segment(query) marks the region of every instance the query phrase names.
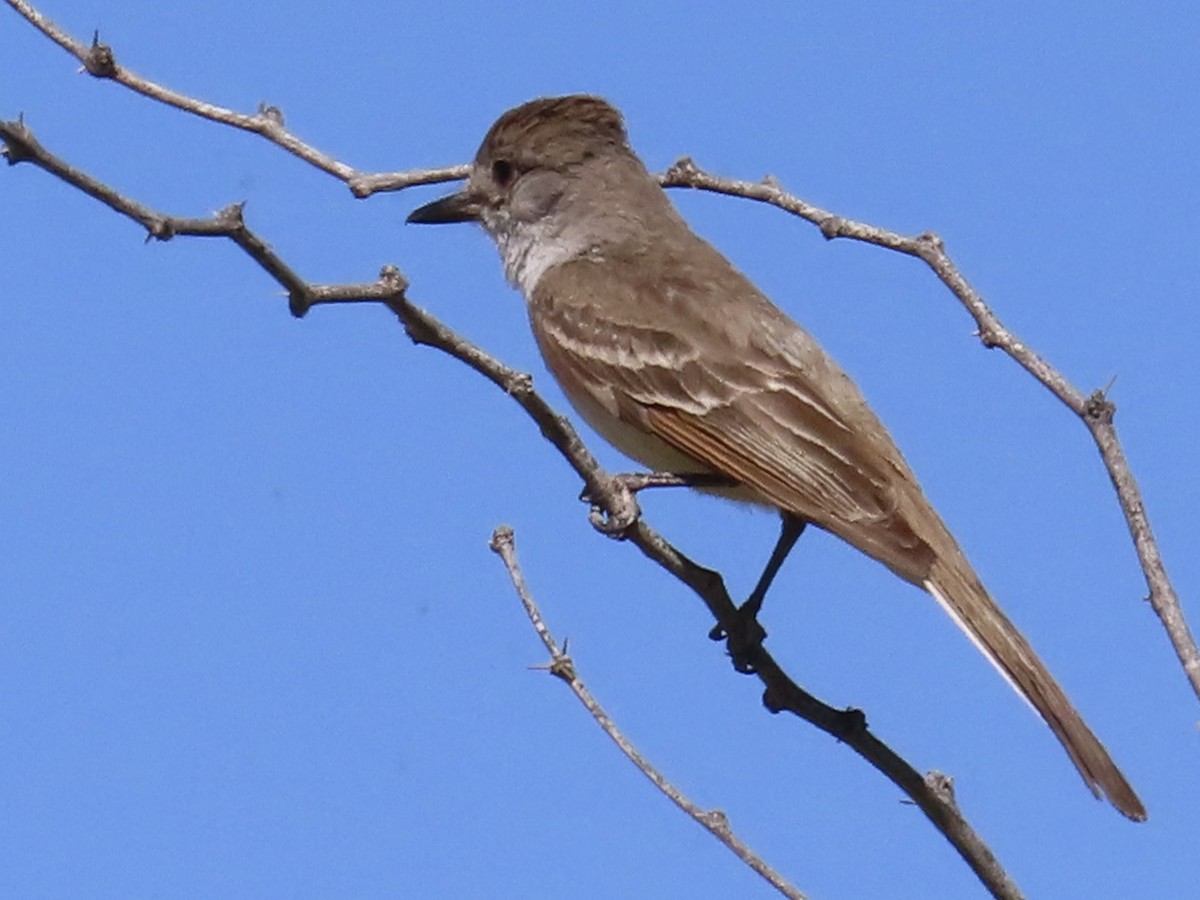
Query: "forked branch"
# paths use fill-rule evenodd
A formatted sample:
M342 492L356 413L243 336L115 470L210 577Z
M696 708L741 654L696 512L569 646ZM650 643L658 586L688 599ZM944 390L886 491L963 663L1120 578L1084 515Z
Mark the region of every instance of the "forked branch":
M641 520L631 491L602 470L566 420L554 412L534 390L529 376L510 369L406 300L404 280L395 267L385 266L377 282L318 286L304 280L243 222L240 207L232 206L208 219L168 216L143 206L47 152L20 120L0 124L0 135L10 164L29 161L144 226L150 239L167 240L177 235L226 237L234 242L287 290L291 312L302 316L312 305L337 302L383 302L399 317L413 341L433 346L462 361L513 396L582 479L588 493L605 515L607 530L620 532L646 555L697 592L720 624L733 621L734 606L719 574L694 564ZM983 344L1003 349L1083 420L1096 442L1121 504L1147 581L1151 603L1164 624L1194 690L1200 696L1200 658L1160 558L1136 484L1115 433L1112 404L1099 390L1088 398L1006 329L953 264L939 239L931 234L909 237L836 216L785 192L772 180L756 183L711 176L683 159L662 176L664 186L700 189L765 202L817 224L826 238L850 237L924 260L974 318ZM789 710L844 742L903 789L945 835L996 897L1020 897L1020 893L960 814L942 775L923 777L870 733L861 714L835 710L805 692L788 677L765 649L759 649L752 665L764 685L764 704L773 712ZM357 196L464 177L465 165L384 173L364 173L308 145L286 129L279 109L265 105L253 114L239 113L171 91L122 67L109 47L94 39L89 45L72 38L22 0L6 0L15 10L79 60L89 75L117 82L152 99L221 124L255 133L346 183Z
M0 136L10 163L27 162L49 172L147 228L148 239L168 240L177 235L225 237L238 245L288 292L290 311L300 317L316 304L352 302L381 302L393 311L415 343L434 347L458 359L512 396L580 477L589 498L602 513L596 526L606 533L629 540L647 556L694 590L724 628L736 628L735 607L719 574L694 563L651 528L639 515L632 491L622 480L609 475L601 468L565 418L557 414L532 387L531 377L508 367L407 300L406 283L395 266L385 266L376 282L321 285L306 282L245 224L237 207L231 207L207 220L170 216L141 205L58 158L42 147L23 122L0 122ZM1008 900L1022 896L982 840L967 823L936 773L926 778L871 733L861 712L836 710L801 689L763 647L756 648L750 660L756 675L764 683L764 704L771 712L789 711L817 726L853 749L903 790L945 836L994 896Z
M974 319L980 341L987 347L1001 349L1042 384L1083 421L1096 444L1129 529L1148 590L1148 600L1161 622L1194 692L1200 698L1200 654L1162 560L1138 485L1118 438L1114 422L1115 406L1102 389L1086 395L1004 326L950 258L940 238L929 232L913 237L839 216L785 191L773 177L756 182L721 177L705 172L685 156L659 178L663 186L698 189L766 203L816 224L826 238L850 238L912 256L925 262ZM175 92L120 65L112 48L95 35L89 44L74 38L23 0L5 1L49 38L81 62L83 71L97 78L111 80L149 98L210 121L254 133L347 184L356 197L465 178L470 167L464 165L375 173L361 171L305 143L285 127L282 109L263 103L255 113L242 113Z
M1114 489L1137 553L1149 593L1147 597L1163 626L1195 694L1200 698L1200 656L1154 538L1139 487L1118 438L1114 422L1115 406L1101 389L1086 396L1038 354L1006 328L950 258L940 237L928 231L913 238L869 224L847 219L803 201L785 190L771 177L757 183L717 176L701 170L690 158L683 157L660 178L663 186L693 188L767 203L817 225L827 239L850 238L914 257L924 261L974 319L979 339L985 347L1001 349L1082 420L1096 444Z
M693 802L673 784L637 750L579 678L574 661L566 652L565 642L561 649L544 621L528 587L516 556L515 539L511 527L501 526L494 531L489 545L501 558L527 615L550 655L551 661L545 668L567 685L603 731L611 738L625 756L678 808L711 833L743 862L782 894L794 900L805 900L805 895L788 882L737 836L725 814L719 810L705 810Z

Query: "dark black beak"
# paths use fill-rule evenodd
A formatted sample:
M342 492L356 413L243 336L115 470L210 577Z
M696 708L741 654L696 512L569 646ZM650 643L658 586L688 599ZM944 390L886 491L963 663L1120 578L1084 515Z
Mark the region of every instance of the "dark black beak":
M477 201L464 191L460 191L415 209L408 216L405 222L420 224L444 224L465 222L478 220L480 207Z

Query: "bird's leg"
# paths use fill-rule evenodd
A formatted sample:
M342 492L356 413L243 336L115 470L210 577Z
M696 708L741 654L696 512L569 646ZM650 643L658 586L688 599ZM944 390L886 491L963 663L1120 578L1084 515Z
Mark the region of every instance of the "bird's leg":
M728 628L720 623L711 630L709 635L712 640L727 640L730 654L737 670L750 673L753 669L746 657L749 650L760 644L767 634L757 621L757 616L763 604L767 592L784 561L805 529L808 522L784 511L781 515L781 528L779 538L755 587L744 603L737 609L734 623Z
M783 563L805 529L808 522L784 511L781 515L781 528L779 537L758 582L750 595L738 610L740 614L756 617L762 606L767 592Z

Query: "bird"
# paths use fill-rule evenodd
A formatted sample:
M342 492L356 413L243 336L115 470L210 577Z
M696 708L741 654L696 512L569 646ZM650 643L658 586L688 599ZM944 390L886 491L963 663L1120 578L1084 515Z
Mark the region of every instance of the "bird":
M785 314L715 248L691 229L630 145L622 114L598 96L577 94L535 99L504 112L486 133L461 190L414 210L406 221L421 224L478 222L498 246L507 280L524 294L532 332L546 366L578 413L604 440L653 471L717 477L708 489L740 501L778 511L784 525L772 559L746 605L752 614L799 533L808 525L830 532L932 596L965 635L1048 725L1093 793L1136 822L1147 818L1142 801L1025 638L992 598L921 488L899 449L854 382L807 331Z

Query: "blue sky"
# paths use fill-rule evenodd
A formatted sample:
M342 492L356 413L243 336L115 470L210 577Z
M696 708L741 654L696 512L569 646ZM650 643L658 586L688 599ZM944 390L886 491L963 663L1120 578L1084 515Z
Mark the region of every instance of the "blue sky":
M539 664L545 657L486 541L496 524L511 523L533 592L588 683L637 745L698 803L723 809L750 844L813 898L984 896L973 875L891 784L809 725L765 714L756 684L727 666L700 603L629 548L600 539L588 526L574 477L508 399L454 362L411 344L382 308L324 308L293 321L276 286L228 244L191 240L146 245L138 228L29 166L0 170L0 682L0 892L6 896L769 897L771 890L649 787ZM401 4L55 2L39 7L81 37L98 28L126 66L175 88L239 110L275 103L297 135L363 170L465 162L500 111L534 96L590 90L624 109L635 148L658 170L685 153L719 174L754 179L770 173L807 201L903 232L936 231L1003 321L1087 391L1114 381L1118 423L1177 591L1194 615L1200 581L1195 524L1200 386L1196 370L1200 12L1184 4L1001 5L633 4ZM876 732L918 767L954 774L962 808L1030 897L1184 897L1200 879L1196 702L1153 615L1118 507L1084 428L1004 356L979 347L966 314L919 263L866 246L825 242L811 226L748 201L674 192L688 219L820 339L861 384L994 594L1017 621L1141 793L1152 818L1138 827L1091 799L1054 740L926 597L830 537L807 536L783 572L764 613L772 650L799 681L832 704L862 707ZM440 187L357 201L338 183L256 138L192 119L79 73L70 58L7 9L0 16L0 117L21 113L44 145L144 203L190 217L246 200L248 222L313 281L360 281L392 261L411 279L410 298L534 379L562 410L489 242L473 228L404 228L403 217ZM651 524L745 593L774 539L774 520L710 499L667 492L643 503ZM589 434L606 466L624 463Z

